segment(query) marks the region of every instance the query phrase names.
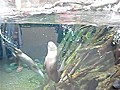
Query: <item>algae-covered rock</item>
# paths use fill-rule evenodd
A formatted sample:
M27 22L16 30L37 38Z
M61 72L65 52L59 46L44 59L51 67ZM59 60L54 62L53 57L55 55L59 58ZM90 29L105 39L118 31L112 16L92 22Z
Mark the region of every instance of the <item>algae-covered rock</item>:
M12 63L9 65L9 68L13 69L11 70L16 70L18 66L16 63Z
M25 64L23 64L21 65L25 68L29 67Z
M8 67L10 66L6 64L4 65L5 71L5 72L10 73L12 72L12 68Z
M12 63L8 66L13 67L17 65L16 63Z

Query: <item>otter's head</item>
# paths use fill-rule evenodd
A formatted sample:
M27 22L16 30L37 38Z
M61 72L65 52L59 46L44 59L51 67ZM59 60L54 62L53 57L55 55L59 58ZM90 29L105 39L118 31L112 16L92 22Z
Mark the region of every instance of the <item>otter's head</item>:
M50 41L48 43L48 51L56 51L57 49L57 47L54 42Z

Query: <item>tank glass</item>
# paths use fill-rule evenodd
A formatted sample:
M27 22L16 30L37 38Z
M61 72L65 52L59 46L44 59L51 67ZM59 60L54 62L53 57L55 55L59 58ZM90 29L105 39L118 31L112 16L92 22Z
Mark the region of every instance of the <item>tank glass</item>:
M1 0L0 7L0 90L119 90L120 88L120 0L106 0L106 2L103 0L65 0L46 0L12 0L4 1L6 0Z

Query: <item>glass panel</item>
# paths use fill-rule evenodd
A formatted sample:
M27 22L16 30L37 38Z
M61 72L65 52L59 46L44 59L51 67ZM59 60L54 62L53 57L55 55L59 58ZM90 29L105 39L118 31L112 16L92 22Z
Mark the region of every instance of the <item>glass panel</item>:
M0 90L119 90L120 88L120 0L106 0L106 2L102 0L41 0L1 0L0 7Z

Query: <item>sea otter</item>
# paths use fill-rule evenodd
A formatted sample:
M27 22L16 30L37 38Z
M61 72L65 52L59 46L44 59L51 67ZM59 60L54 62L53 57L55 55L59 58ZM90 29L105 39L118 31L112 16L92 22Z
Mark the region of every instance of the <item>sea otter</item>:
M57 46L51 41L48 42L48 48L47 46L48 50L47 55L46 55L44 64L45 66L45 68L49 78L57 83L57 81L58 83L60 79L57 69Z
M42 72L39 68L37 64L28 56L19 49L15 47L12 49L14 49L14 53L13 53L15 57L23 62L28 65L30 69L37 73L39 73L44 79L44 74Z

